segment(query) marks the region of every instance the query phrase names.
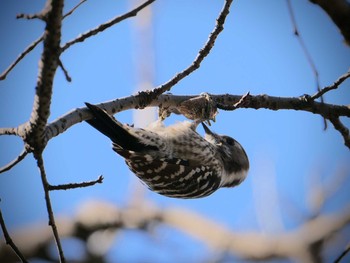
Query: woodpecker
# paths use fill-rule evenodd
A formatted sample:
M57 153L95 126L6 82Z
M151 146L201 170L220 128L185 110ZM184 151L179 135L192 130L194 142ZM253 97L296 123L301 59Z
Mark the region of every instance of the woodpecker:
M166 127L159 121L154 125L145 129L132 127L121 123L98 106L86 103L93 117L86 122L111 139L113 150L125 159L126 164L133 173L153 191L165 196L176 198L198 198L208 196L221 187L233 187L238 185L246 178L249 167L249 161L246 153L242 146L234 139L228 136L215 134L202 122L205 133L204 137L197 133L196 129L200 121L189 122L185 121Z

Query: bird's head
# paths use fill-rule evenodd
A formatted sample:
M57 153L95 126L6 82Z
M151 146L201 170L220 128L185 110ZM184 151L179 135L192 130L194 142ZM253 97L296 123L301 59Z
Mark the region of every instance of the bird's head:
M246 174L249 168L249 161L246 153L241 144L231 137L223 135L219 135L213 132L203 123L202 123L205 133L205 139L216 147L218 154L223 162L224 168L227 175L232 178L226 182L226 185L221 185L229 187L233 186L239 183L244 179ZM243 176L244 178L239 178Z

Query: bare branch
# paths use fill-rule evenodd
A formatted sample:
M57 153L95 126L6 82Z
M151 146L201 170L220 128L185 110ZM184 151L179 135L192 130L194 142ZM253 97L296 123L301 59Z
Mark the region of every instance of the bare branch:
M0 209L0 223L4 236L7 245L8 244L16 254L21 261L25 263L28 262L22 254L21 252L15 244L9 234L7 230L5 222L2 215L1 208Z
M300 45L309 64L313 72L315 77L316 87L319 92L320 88L319 79L319 74L315 64L311 55L298 29L292 6L290 0L287 0L287 4L292 23L294 32L294 34L297 38Z
M331 90L337 89L344 81L350 77L350 68L347 72L338 78L332 85L325 87L313 95L312 94L311 99L315 100L316 99L320 97L327 92Z
M0 80L4 80L9 73L21 60L37 46L43 39L44 35L41 35L41 36L27 47L17 58L0 76ZM68 16L72 14L82 3L86 2L86 0L81 0L80 3L71 10L66 14L63 17L63 19Z
M45 196L46 207L47 209L49 221L49 225L51 226L55 241L59 256L60 260L60 262L65 262L64 252L63 251L59 235L55 221L54 213L52 208L49 191L50 193L50 185L47 180L46 172L44 166L44 162L42 156L42 154L34 154L34 156L37 161L37 165L40 171L41 178L44 190Z
M70 82L72 81L71 77L70 77L68 72L65 68L60 58L59 63L59 65L63 72L67 81Z
M334 262L335 263L339 263L346 255L347 254L350 252L350 245L347 246L347 247L339 256Z
M294 110L310 112L328 118L332 116L343 116L350 117L350 107L317 102L303 97L276 97L265 95L258 95L254 96L249 94L244 99L244 104L239 106L242 108L248 108L259 109L261 108L273 110ZM46 140L49 140L63 132L72 126L85 120L91 117L89 112L84 106L71 111L55 120L46 126ZM141 96L130 96L128 97L122 98L98 104L96 105L101 107L111 114L130 109L137 109L144 105ZM181 95L163 94L149 104L150 107L154 106L166 108L176 107L185 101L199 96L201 95L187 96ZM225 105L227 109L242 99L242 95L232 95L228 94L220 95L211 95L212 99L219 105Z
M57 185L49 185L49 187L48 187L50 191L57 190L67 190L71 189L87 187L92 186L98 183L102 183L104 178L103 178L102 174L98 179L91 181L78 183L74 183Z
M340 120L339 117L333 117L329 119L333 125L336 130L338 130L343 137L344 141L344 143L350 150L350 142L349 129L344 126Z
M2 167L0 167L0 173L2 173L9 170L25 158L28 153L28 151L24 148L22 151L14 160Z
M329 16L340 30L347 44L350 45L350 3L346 0L335 0L331 1L325 0L311 0L309 1L320 6Z
M327 215L319 216L305 223L292 232L276 236L269 236L265 234L251 233L246 234L235 232L191 212L178 209L169 209L165 210L162 219L166 223L177 228L194 237L204 242L210 247L229 252L244 258L264 260L274 257L292 257L296 255L300 255L305 254L312 245L320 241L328 238L337 231L342 228L350 222L350 210L345 208L343 211L333 215Z
M27 47L17 58L0 76L0 80L4 80L12 69L29 53L43 40L43 36L45 35L43 35L41 36Z
M210 52L213 47L218 36L224 29L224 25L226 18L229 13L230 7L233 1L234 0L226 0L224 6L216 20L216 25L214 29L210 34L208 39L203 48L200 50L192 64L184 70L177 74L171 79L165 83L159 86L153 90L149 92L144 91L139 93L139 96L143 96L146 102L145 105L146 107L148 98L148 102L155 99L160 95L169 90L176 84L181 80L196 70L200 67L201 63L204 59Z
M227 105L219 103L217 103L217 105L219 109L231 111L236 109L240 107L243 107L244 103L249 99L250 93L248 92L242 96L241 99L232 105Z
M19 14L15 17L18 19L23 19L21 18L30 20L33 19L43 19L44 17L42 13L34 14L25 14L21 13L23 14Z
M311 257L309 251L313 245L327 240L337 232L344 228L350 221L350 212L349 207L345 207L335 213L326 215L319 215L312 219L302 224L294 230L276 235L269 235L266 233L254 232L244 233L234 230L194 212L179 208L174 208L158 207L154 203L142 202L121 208L115 207L115 205L99 201L93 201L81 205L79 210L71 220L62 222L58 217L57 222L61 228L66 227L63 231L62 236L66 237L71 236L77 236L84 241L96 231L108 229L112 230L123 229L137 229L145 231L149 230L148 226L156 227L163 225L175 228L194 238L202 242L210 248L222 252L227 252L231 254L245 259L266 260L274 257L296 259L303 259ZM31 242L27 242L25 245L31 247L35 251L34 246L48 242L46 233L42 235L31 232L32 235L24 234L31 237ZM17 234L19 241L21 236Z
M320 92L320 87L319 74L315 64L311 55L298 29L292 6L290 0L287 0L287 4L289 12L293 26L294 30L294 33L297 38L299 43L310 66L313 72L315 77L316 91ZM327 123L325 117L324 120L324 129L327 129ZM324 101L323 97L321 96L320 95L322 104Z
M144 3L129 12L122 15L114 18L106 23L102 24L95 28L83 34L82 34L75 39L65 43L61 49L61 52L63 52L71 46L77 43L82 42L86 39L101 32L110 27L126 19L137 15L137 13L147 6L154 2L156 0L149 0Z
M17 128L18 127L12 127L10 128L0 128L0 136L3 135L18 135Z
M45 148L47 141L44 140L45 127L50 114L50 108L52 96L53 84L55 73L59 63L60 49L61 31L63 4L63 0L59 0L55 1L48 1L46 6L42 13L45 17L46 25L45 32L43 38L43 50L39 64L39 70L35 92L35 96L30 119L25 128L26 132L24 139L25 143L38 152L40 152Z
M63 16L62 20L63 19L64 19L69 16L81 5L88 0L81 0L79 3L68 12L64 15Z

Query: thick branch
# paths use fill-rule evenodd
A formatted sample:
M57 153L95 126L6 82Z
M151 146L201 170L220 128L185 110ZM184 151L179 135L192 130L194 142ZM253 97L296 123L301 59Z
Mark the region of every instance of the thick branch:
M29 122L25 128L25 134L24 139L28 145L30 145L34 150L39 152L43 150L47 143L44 139L45 126L46 126L48 118L50 114L50 107L55 73L59 63L60 50L61 28L63 4L63 0L51 1L49 0L42 14L45 18L46 24L45 32L43 38L44 42L44 46L39 66L39 71L35 93L34 101L31 116Z
M343 116L350 117L350 107L317 102L303 97L288 97L284 98L265 95L246 95L244 98L244 104L239 107L248 108L259 109L261 108L273 110L294 110L310 112L316 114L318 114L326 118L330 118L333 116ZM47 125L46 140L49 140L63 132L72 126L89 118L90 118L90 113L85 107L76 109L60 117ZM112 114L129 109L140 108L144 102L139 96L131 96L98 104L96 105L105 109L108 113ZM156 106L165 108L170 107L176 107L184 101L198 96L184 96L167 94L165 95L160 95L157 100L152 101L148 106ZM218 102L218 107L224 105L228 106L233 106L243 98L239 95L233 95L225 94L223 95L211 95L214 101ZM231 108L235 109L236 107Z
M18 135L18 128L10 127L12 128L0 128L0 135Z
M163 221L168 224L175 227L196 238L202 241L211 247L224 251L228 251L244 258L264 260L274 257L295 257L296 255L307 254L308 249L314 244L320 241L324 241L337 231L342 228L350 222L350 209L344 209L341 213L327 216L319 216L307 222L291 232L284 233L277 236L269 236L265 234L255 233L243 233L235 232L191 212L178 209L165 210L163 216Z
M346 207L331 215L320 215L306 222L295 229L278 235L269 235L265 233L253 232L244 233L230 229L216 222L190 211L178 208L160 208L146 202L123 208L118 208L111 204L95 201L79 206L81 207L77 214L70 220L57 220L58 225L62 228L62 237L72 236L86 241L95 231L109 229L113 230L122 229L137 229L145 231L149 230L148 226L157 227L161 224L176 228L188 235L198 239L209 247L220 252L227 252L233 255L248 259L265 260L275 257L282 258L293 258L303 259L308 256L310 248L316 243L326 241L343 228L350 223L350 208ZM26 247L26 251L30 250L35 251L35 246L41 246L44 242L48 243L49 237L43 227L42 232L32 233L25 232L25 236L31 236L30 242L25 242L25 237L21 238L20 233L15 234L16 238L22 241L21 246Z

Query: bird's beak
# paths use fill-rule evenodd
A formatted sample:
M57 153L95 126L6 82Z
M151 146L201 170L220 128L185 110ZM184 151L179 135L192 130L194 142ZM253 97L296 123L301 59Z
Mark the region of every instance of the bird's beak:
M205 135L206 136L204 136L207 141L215 145L220 145L222 144L221 140L220 140L218 135L214 133L203 123L202 122L203 129L204 127Z
M201 123L203 127L206 134L209 135L214 136L214 133L203 123Z

